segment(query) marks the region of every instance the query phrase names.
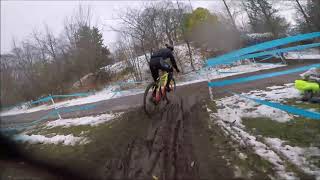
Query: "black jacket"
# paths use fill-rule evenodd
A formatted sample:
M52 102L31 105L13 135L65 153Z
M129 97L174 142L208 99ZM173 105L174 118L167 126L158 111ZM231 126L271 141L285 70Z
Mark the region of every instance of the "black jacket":
M161 49L155 52L151 55L151 59L157 59L164 60L168 58L170 58L171 63L174 68L178 71L179 71L178 67L177 67L175 59L171 50L167 48L162 48L164 49Z

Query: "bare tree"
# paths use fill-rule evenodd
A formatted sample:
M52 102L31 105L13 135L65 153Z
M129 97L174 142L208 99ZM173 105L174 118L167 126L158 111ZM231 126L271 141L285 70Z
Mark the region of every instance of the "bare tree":
M190 42L187 35L186 34L186 29L185 31L183 24L182 26L183 21L183 17L186 9L181 7L181 4L177 1L179 0L176 0L179 12L179 19L182 29L183 38L186 44L187 44L189 57L190 59L190 64L193 70L195 70L195 68L193 63L192 50L191 52Z
M312 31L311 23L308 16L307 15L305 11L301 5L299 1L300 0L296 0L297 5L305 20L310 31Z
M225 0L223 0L223 2L225 6L229 16L233 25L236 30L237 30L237 27L234 19L232 15L228 5L227 4Z

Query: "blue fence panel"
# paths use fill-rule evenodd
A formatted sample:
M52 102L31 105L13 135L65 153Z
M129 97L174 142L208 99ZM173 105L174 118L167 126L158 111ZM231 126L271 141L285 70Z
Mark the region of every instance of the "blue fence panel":
M235 62L236 61L253 58L259 57L267 55L275 55L278 53L282 53L292 51L297 51L320 46L320 43L312 43L314 44L303 45L292 47L280 49L268 51L256 53L254 54L249 54L241 56L235 57L231 57L227 59L219 60L213 60L207 61L208 66L220 65L223 64L230 64Z
M295 73L304 71L308 70L313 67L320 68L320 64L312 64L314 65L305 66L288 70L281 71L277 72L263 74L257 75L241 78L226 80L219 81L215 82L209 82L208 85L210 87L220 87L235 84L239 83L243 83L251 81L253 81L261 79L269 78L273 77L278 76Z
M298 115L302 117L308 118L316 120L320 120L320 113L311 111L308 111L304 109L299 108L292 106L285 105L280 103L272 102L264 100L248 97L243 95L228 91L231 93L247 99L249 99L256 102L260 104L266 105L271 107L285 111L292 114Z
M31 104L37 104L38 103L51 101L52 97L53 96L47 96L49 97L42 98L36 101L31 102Z
M320 37L320 32L312 32L314 33L303 34L295 36L289 37L284 38L266 42L256 45L237 50L215 58L212 58L208 59L207 64L208 66L212 66L222 64L224 64L224 60L225 61L232 58L238 57L251 53L255 52L269 49L283 45L284 45L295 42L299 42L299 41L311 39Z

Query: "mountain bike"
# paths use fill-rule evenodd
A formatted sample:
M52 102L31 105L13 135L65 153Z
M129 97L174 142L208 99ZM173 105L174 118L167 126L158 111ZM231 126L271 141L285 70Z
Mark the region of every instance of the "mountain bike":
M170 102L167 96L166 86L168 79L168 74L166 71L162 76L158 78L156 82L151 82L147 87L144 94L144 103L143 101L144 108L144 112L145 110L146 114L151 115L161 108L165 105L164 103L163 103L165 99L167 105ZM176 83L174 79L175 78L172 78L170 84L171 92L174 92L176 89Z

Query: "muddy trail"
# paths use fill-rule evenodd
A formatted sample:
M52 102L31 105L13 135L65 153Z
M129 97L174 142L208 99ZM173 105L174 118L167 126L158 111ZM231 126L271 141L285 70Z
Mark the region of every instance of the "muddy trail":
M212 154L204 151L209 151L209 136L203 136L207 133L201 128L208 127L207 125L201 126L203 116L209 117L205 107L204 101L193 97L183 98L176 96L171 98L171 103L166 106L162 112L150 118L152 122L149 128L147 137L144 139L134 139L128 146L121 158L108 160L105 171L105 175L106 179L159 179L163 180L174 179L216 179L233 179L233 170L227 166L225 161L221 158L224 154L216 154L210 158ZM210 168L208 162L214 162Z

